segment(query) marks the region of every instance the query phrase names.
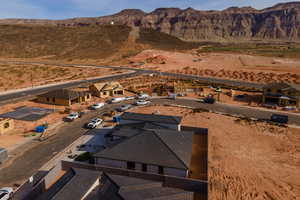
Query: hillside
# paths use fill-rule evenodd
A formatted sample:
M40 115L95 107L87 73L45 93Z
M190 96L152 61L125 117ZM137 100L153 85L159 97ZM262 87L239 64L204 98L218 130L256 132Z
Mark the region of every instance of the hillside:
M159 8L149 13L144 12L136 9L130 9L124 10L119 13L113 15L93 18L78 18L62 20L42 20L20 19L10 19L0 20L0 24L22 24L51 25L67 27L70 26L84 26L110 24L111 20L118 24L132 26L137 26L141 28L148 28L172 35L184 40L193 41L230 41L275 40L296 41L300 41L300 2L291 2L278 4L272 7L259 10L249 7L237 8L239 7L233 7L220 11L202 11L191 8L186 9L170 8Z
M75 27L61 27L45 25L43 26L19 25L0 25L0 57L16 57L25 58L44 57L54 59L70 59L93 58L91 59L106 58L118 54L124 57L129 56L128 54L138 53L145 46L153 48L172 50L188 49L196 47L196 44L181 41L177 38L159 32L141 29L141 30L137 39L141 44L129 43L128 39L131 32L131 28L123 25L107 25Z

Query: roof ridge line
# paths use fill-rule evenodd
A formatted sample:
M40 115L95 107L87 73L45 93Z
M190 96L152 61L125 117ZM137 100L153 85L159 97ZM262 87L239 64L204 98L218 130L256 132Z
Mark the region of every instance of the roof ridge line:
M170 146L163 141L161 137L158 137L160 136L156 133L157 129L152 129L151 132L153 132L156 137L164 144L165 144L165 145L168 149L177 159L178 160L188 169L190 168L178 157L178 156L170 147Z

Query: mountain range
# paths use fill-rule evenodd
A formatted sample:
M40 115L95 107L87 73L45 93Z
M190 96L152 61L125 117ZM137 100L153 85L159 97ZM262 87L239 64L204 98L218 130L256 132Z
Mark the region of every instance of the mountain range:
M18 19L1 19L0 24L25 24L38 25L71 26L80 26L103 25L107 24L126 25L132 27L150 28L157 31L163 32L187 41L232 41L271 40L296 41L300 40L300 2L290 2L288 3L281 3L274 6L260 10L255 9L251 7L233 7L220 11L211 10L207 11L196 10L192 8L183 9L175 8L159 8L151 12L147 13L141 10L135 9L127 9L115 14L107 16L88 18L76 18L61 20Z

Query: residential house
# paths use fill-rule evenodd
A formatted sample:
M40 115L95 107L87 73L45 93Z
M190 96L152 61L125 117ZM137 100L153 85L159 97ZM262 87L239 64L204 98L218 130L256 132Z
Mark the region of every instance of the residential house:
M122 85L118 82L109 82L105 83L97 83L90 86L89 88L92 94L93 95L98 97L103 98L111 97L119 95L124 95L124 89Z
M14 121L13 119L5 118L0 118L0 135L3 135L7 132L14 129Z
M142 129L138 130L132 130L132 135L128 129L126 134L125 132L127 138L116 144L99 152L94 155L96 164L110 167L127 169L158 174L162 174L181 177L188 177L190 163L192 150L193 136L193 132L182 131L178 131L167 129ZM121 136L121 133L112 136ZM122 132L122 129L118 131Z
M299 108L300 108L300 85L295 84L281 83L270 83L272 84L268 84L263 87L263 97L262 99L263 103L271 103L276 104L280 106L295 106Z
M148 122L150 126L150 124L160 126L171 129L179 131L181 130L181 125L182 117L174 116L161 115L153 114L144 114L138 113L126 112L120 116L120 124L130 124L143 123Z
M72 105L76 103L81 103L86 102L91 100L91 95L89 92L81 91L75 91L67 89L61 89L52 91L49 92L44 94L38 95L37 100L38 102L51 104L58 105L68 106Z

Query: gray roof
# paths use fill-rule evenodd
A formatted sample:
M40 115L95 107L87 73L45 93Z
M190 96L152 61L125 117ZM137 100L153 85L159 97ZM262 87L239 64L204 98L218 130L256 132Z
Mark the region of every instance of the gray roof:
M139 133L134 136L124 140L124 141L104 150L97 153L95 157L117 160L130 161L167 167L182 169L188 169L191 157L193 136L193 132L188 132L182 131L180 132L171 130L163 129L158 129L154 130L143 130Z
M182 119L182 117L174 116L161 115L153 114L143 114L139 113L125 112L125 113L121 115L121 119L126 120L131 120L149 122L163 123L172 124L180 124Z
M86 96L90 92L80 91L76 91L65 89L60 89L58 90L50 91L50 92L43 94L37 96L39 96L47 98L56 98L61 99L72 100L76 99L80 97Z
M98 197L100 198L104 196L114 197L114 199L123 200L135 200L148 199L171 200L193 200L193 193L189 192L179 189L164 187L161 182L150 181L137 178L123 176L108 174L103 174L106 179L105 183L109 184L113 184L120 190L116 191L112 190L108 190L104 191L103 196Z
M53 200L58 200L77 199L81 199L87 192L102 174L101 172L97 172L84 169L82 169L72 168L73 172L74 172L74 176L58 191L52 199Z
M281 89L293 89L299 91L300 91L300 86L299 84L287 83L280 82L276 82L274 83L266 84L264 87L264 89L272 88L275 87Z

